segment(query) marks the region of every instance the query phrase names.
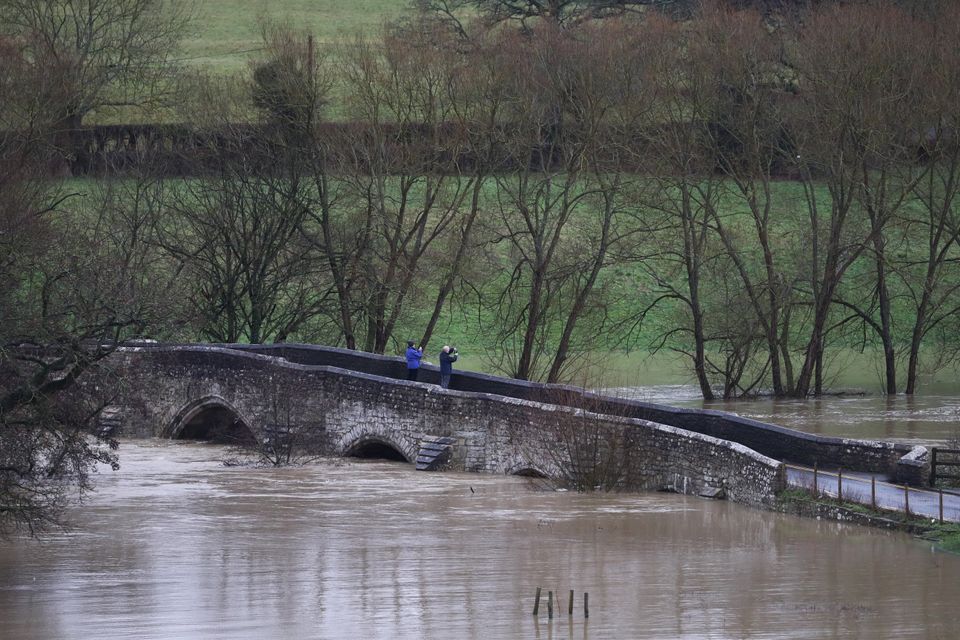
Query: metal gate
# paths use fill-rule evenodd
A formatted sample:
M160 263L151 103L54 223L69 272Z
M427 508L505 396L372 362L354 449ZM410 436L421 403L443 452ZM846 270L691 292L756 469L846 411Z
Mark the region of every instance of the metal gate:
M952 449L935 447L932 448L931 469L931 484L936 484L938 480L949 480L960 481L960 449Z

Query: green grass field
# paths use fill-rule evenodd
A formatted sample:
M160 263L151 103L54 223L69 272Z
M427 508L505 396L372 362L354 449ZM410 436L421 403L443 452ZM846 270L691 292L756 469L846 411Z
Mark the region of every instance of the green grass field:
M374 32L386 21L397 18L409 10L409 0L199 0L193 33L185 37L183 43L183 58L185 63L226 71L241 70L261 46L258 23L263 19L288 23L299 29L306 29L314 34L319 44L331 44L351 38L356 32Z

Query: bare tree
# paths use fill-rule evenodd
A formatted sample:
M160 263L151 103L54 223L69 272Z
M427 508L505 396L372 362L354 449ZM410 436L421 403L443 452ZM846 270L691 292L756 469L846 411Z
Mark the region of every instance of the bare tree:
M535 437L525 436L524 455L530 460L542 460L544 465L540 472L549 475L565 487L580 492L621 490L627 488L638 470L633 453L633 441L630 427L610 420L610 414L599 414L589 411L579 389L569 388L553 407L549 415L542 407L531 411L525 429L536 428Z
M463 133L446 125L454 113L453 74L462 66L454 52L445 48L444 34L433 29L429 23L416 23L399 30L387 30L380 42L359 41L344 56L343 73L350 109L361 121L346 144L351 170L347 176L359 210L357 224L363 231L363 248L357 258L362 293L358 294L365 332L363 348L382 353L391 343L395 329L405 312L410 294L424 291L424 258L456 229L465 203L476 190L477 177L460 172L454 160L463 148Z
M319 422L304 423L294 419L294 405L296 401L289 390L279 385L275 385L266 391L270 399L270 412L269 419L254 435L245 430L236 432L239 439L231 442L233 451L243 456L254 455L257 464L277 467L282 466L309 464L330 452L330 444L326 433ZM231 459L228 463L239 462L239 459Z
M928 165L928 170L916 184L915 195L918 207L906 208L899 212L898 218L911 242L909 246L921 245L925 250L905 264L900 260L895 273L903 280L911 302L913 320L910 335L905 393L916 394L920 363L921 349L927 336L959 311L957 297L960 285L951 266L956 264L960 247L960 210L958 204L960 185L960 147L955 136L960 129L956 106L960 97L960 11L953 5L934 15L933 33L928 37L928 44L933 47L937 57L930 66L929 85L932 101L929 126L920 131L922 158ZM949 362L949 358L938 358L939 363Z
M469 28L465 25L471 17L477 15L488 25L508 22L518 24L522 31L529 33L544 24L562 28L573 28L590 21L604 18L622 16L632 13L641 13L652 8L670 8L687 5L689 0L415 0L413 4L417 9L435 15L463 37L469 34Z
M191 17L190 3L171 0L3 0L0 4L0 25L5 35L25 41L29 58L39 65L38 73L55 73L66 83L59 121L61 125L74 130L88 113L99 109L132 106L144 106L155 102L167 90L178 42L184 36Z
M630 193L638 186L625 169L632 156L636 129L648 117L651 103L643 75L645 49L629 25L612 22L584 28L578 33L547 28L528 37L505 34L502 46L514 60L503 124L496 132L506 159L505 169L495 175L497 219L487 222L493 247L507 274L493 283L487 300L496 323L497 341L505 360L498 366L519 378L543 377L552 382L560 379L584 347L580 324L589 324L594 338L605 330L604 271L613 258L617 246L639 231L635 226L624 224L625 211L633 207Z
M895 212L902 207L918 177L908 169L913 156L907 143L916 129L912 117L924 91L923 74L917 72L923 58L919 51L904 53L919 45L916 36L905 37L904 21L911 21L904 13L890 6L849 6L825 8L813 14L796 44L795 57L803 87L790 120L798 153L805 168L808 216L811 229L811 244L809 253L811 324L804 348L804 357L793 394L801 396L822 391L822 362L825 336L829 330L831 310L844 274L865 252L873 251L881 316L877 324L884 348L887 389L895 392L895 358L883 247L885 227ZM822 201L816 176L822 176L830 199Z
M72 339L61 349L45 358L41 356L47 343L63 343L54 330L45 330L43 319L24 312L23 303L37 302L29 284L41 273L49 246L57 237L49 217L62 198L40 182L50 163L52 144L50 128L57 109L43 98L51 90L42 77L35 77L29 61L12 41L0 41L0 232L0 418L0 533L6 534L23 527L32 533L54 524L67 501L68 487L88 485L88 474L99 455L86 447L83 429L84 419L72 420L56 410L58 397L92 363L74 355L77 350Z
M711 225L723 194L724 179L716 172L716 160L709 129L714 98L713 75L691 61L690 48L699 46L696 36L687 42L687 30L666 22L658 24L660 62L654 78L660 86L658 90L662 124L644 129L644 144L640 149L639 167L650 174L657 187L648 203L649 209L657 214L639 221L652 248L631 259L636 260L650 282L648 287L655 299L642 311L678 302L684 311L677 314L685 317L668 323L660 333L655 349L668 345L689 357L702 395L706 400L714 397L708 351L710 339L709 319L717 312L707 302L706 291L710 286L706 281L712 263L720 259ZM686 69L686 74L673 73L674 69Z
M79 193L65 191L49 179L59 110L56 99L48 103L51 79L35 75L31 62L15 47L0 47L0 203L0 415L0 534L24 529L34 534L59 523L64 506L91 487L91 474L99 463L116 466L115 441L98 430L97 416L110 397L114 383L103 361L120 341L158 330L168 308L164 301L166 268L154 263L155 254L143 251L138 239L136 204L99 189L83 199ZM86 381L94 371L102 374L99 385L87 385Z
M791 157L781 104L786 99L784 71L779 62L780 43L768 30L759 13L753 10L734 11L715 3L707 3L696 21L689 53L699 89L709 93L701 117L706 129L709 148L725 181L729 197L724 198L723 211L714 208L713 224L740 277L746 299L763 333L773 392L782 396L792 385L792 371L787 322L792 291L791 266L781 264L789 254L783 247L794 231L777 219L779 213L790 211L790 204L773 180ZM743 209L749 213L753 234L745 237L738 228L738 216L729 214Z
M308 36L283 25L263 24L264 55L251 63L250 75L223 79L203 78L195 84L196 103L181 106L187 119L196 123L195 146L184 150L205 173L199 180L158 182L160 208L156 212L155 241L183 265L183 275L194 285L190 296L199 317L199 331L208 339L222 342L283 340L300 332L330 310L335 295L318 243L308 227L318 207L329 206L330 196L326 181L324 147L317 142L330 87L325 57L315 52Z
M186 33L192 17L190 0L1 0L0 5L0 35L20 43L37 76L56 78L59 84L57 102L49 105L58 113L53 125L60 154L75 172L88 169L90 158L76 134L87 115L95 111L103 114L132 113L137 108L141 114L167 103L174 86L172 80L175 73L177 44Z
M451 71L451 80L448 91L451 104L447 151L452 163L449 171L467 181L460 215L451 234L447 234L433 254L433 260L438 268L437 294L420 343L425 346L429 343L447 303L456 292L464 279L484 279L489 277L481 247L483 241L477 234L493 175L502 168L505 161L497 134L509 95L508 82L510 67L498 38L492 33L476 42L474 48L466 52L458 51L449 39L440 55L456 55L457 64Z
M226 163L217 174L197 181L164 185L166 207L159 214L156 230L158 242L184 265L184 272L196 285L192 299L201 316L200 330L208 339L224 342L281 340L298 330L314 313L325 292L314 287L318 258L312 246L302 237L301 228L307 216L302 196L303 179L277 168L271 171L247 157ZM233 140L237 145L251 143L241 136ZM270 149L261 149L262 157L269 157Z

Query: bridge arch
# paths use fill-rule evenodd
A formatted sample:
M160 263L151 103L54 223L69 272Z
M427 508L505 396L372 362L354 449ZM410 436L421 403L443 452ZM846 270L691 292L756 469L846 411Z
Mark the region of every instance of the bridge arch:
M373 432L357 432L353 430L342 439L339 449L343 457L376 458L401 461L411 463L416 460L418 451L416 443L410 442L401 435L396 434Z
M507 468L506 475L522 476L541 479L550 479L552 475L539 466L525 461L515 463L513 466Z
M248 443L257 440L250 422L230 403L220 396L206 396L190 402L179 410L168 424L161 435L170 439L197 440L217 443L236 444Z
M344 452L344 457L372 458L410 462L411 461L398 446L379 437L372 437L358 440Z
M509 475L520 476L541 479L549 479L549 476L544 472L531 466L525 466L510 471Z

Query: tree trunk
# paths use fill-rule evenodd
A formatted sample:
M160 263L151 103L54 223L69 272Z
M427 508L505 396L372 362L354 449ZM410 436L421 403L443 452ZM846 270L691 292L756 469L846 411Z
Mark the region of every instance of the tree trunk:
M892 396L897 394L896 373L896 356L893 342L891 308L890 295L886 277L885 258L882 238L878 234L873 241L876 253L877 287L879 302L881 338L884 353L885 375L885 393Z

